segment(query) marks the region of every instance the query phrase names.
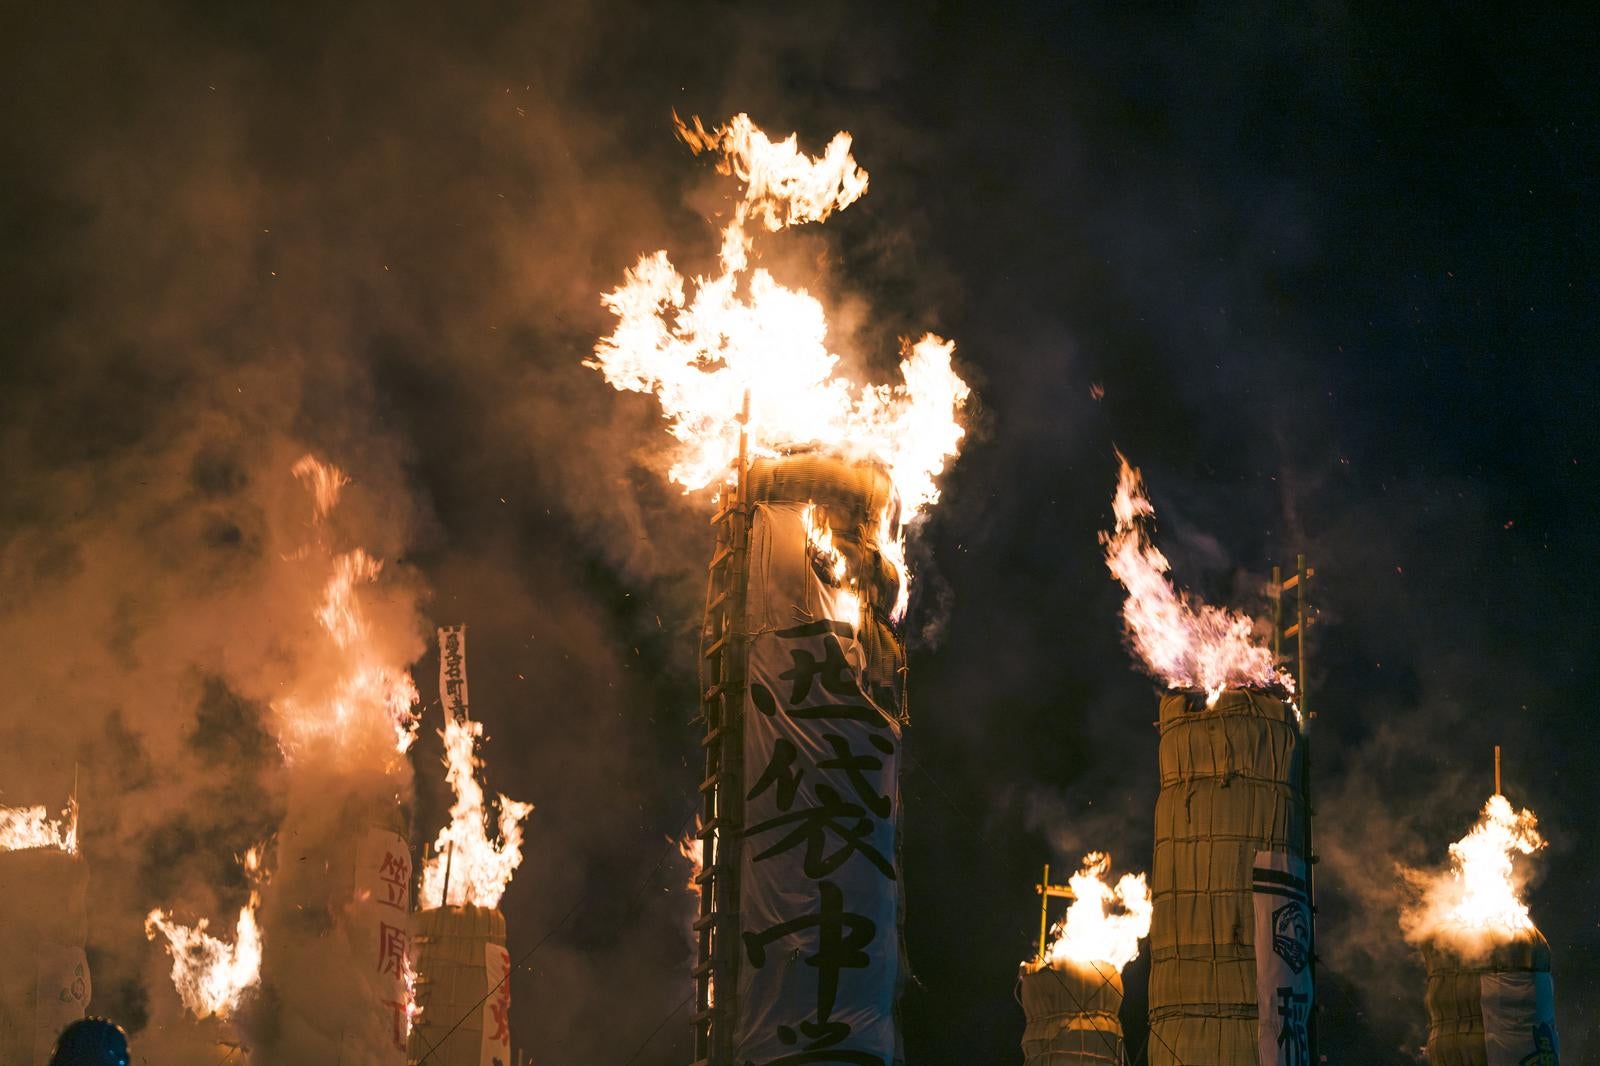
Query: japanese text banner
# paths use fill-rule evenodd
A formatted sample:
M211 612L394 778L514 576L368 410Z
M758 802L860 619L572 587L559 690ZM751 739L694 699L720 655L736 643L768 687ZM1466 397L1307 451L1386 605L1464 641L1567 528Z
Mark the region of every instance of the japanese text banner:
M353 899L347 911L348 934L357 959L362 961L373 996L373 1009L389 1039L394 1053L383 1060L404 1063L410 1026L406 1012L411 1000L411 942L410 885L412 870L409 847L405 839L391 830L373 827L366 830L357 848Z
M480 1066L511 1066L509 1015L511 996L510 972L511 962L508 950L503 946L488 942L485 946L485 978L487 989L481 1021L482 1027Z
M890 1066L898 1060L894 1007L899 981L898 763L901 738L899 726L864 696L860 681L863 656L844 598L818 580L807 561L807 541L798 506L758 506L752 530L752 570L746 607L752 630L744 720L744 841L741 859L739 1013L735 1039L737 1063L769 1066L827 1063Z
M466 673L466 626L462 624L438 627L437 632L440 659L439 676L439 690L445 713L449 720L462 721L470 716L467 678Z
M1313 977L1312 973L1313 929L1304 859L1283 852L1256 852L1253 876L1258 1012L1258 1062L1264 1066L1310 1066L1308 1025L1313 1003Z
M1485 973L1480 980L1480 1000L1483 1019L1486 1066L1556 1066L1559 1061L1559 1044L1555 1024L1555 1009L1552 977L1549 972L1523 972Z

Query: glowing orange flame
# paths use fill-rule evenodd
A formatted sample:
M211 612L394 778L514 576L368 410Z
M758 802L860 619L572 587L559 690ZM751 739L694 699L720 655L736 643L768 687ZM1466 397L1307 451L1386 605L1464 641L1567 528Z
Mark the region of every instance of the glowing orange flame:
M496 800L498 842L488 839L488 817L483 789L476 777L476 769L483 765L474 748L483 731L481 722L447 717L444 738L446 776L457 798L450 809L451 822L439 832L434 844L434 853L424 864L420 893L421 905L425 908L453 905L497 906L522 858L523 822L534 809L534 804L515 801L502 794ZM448 900L445 883L447 867L449 871Z
M308 454L297 461L291 471L293 475L304 482L314 498L315 517L319 520L326 517L338 503L343 487L349 483L349 478L341 470L329 464L325 464Z
M704 843L698 829L685 835L676 841L678 852L690 863L691 869L690 877L686 884L686 888L698 896L701 890L699 878L703 870Z
M314 686L315 696L288 695L272 703L280 724L280 744L289 759L313 752L347 759L355 753L368 750L403 755L415 740L418 696L409 672L392 664L372 634L363 607L359 589L376 583L384 564L359 548L332 557L330 574L314 616L339 653L337 675ZM292 470L311 490L318 522L336 506L341 488L349 479L339 470L308 455L298 461Z
M808 548L815 565L820 569L822 580L836 592L837 600L829 616L841 621L859 621L862 614L862 601L857 579L850 573L846 558L834 544L832 532L825 515L819 514L814 504L807 504L800 513L807 538Z
M676 843L679 854L690 862L691 871L686 887L698 900L702 892L702 886L699 879L704 869L704 840L701 835L701 822L697 815L695 830L679 838ZM708 1003L715 1003L715 991L714 980L708 983ZM697 937L695 926L699 916L698 912L690 922L691 942Z
M1075 897L1065 916L1052 930L1055 938L1046 951L1047 962L1107 963L1120 970L1138 956L1139 940L1148 935L1153 911L1150 891L1144 874L1125 873L1113 887L1104 880L1110 869L1110 856L1102 852L1091 852L1084 856L1081 869L1068 880Z
M0 807L0 852L33 849L55 849L71 854L77 854L77 805L75 800L70 802L59 819L51 820L43 805L23 808Z
M416 992L417 974L411 959L411 954L408 950L402 957L401 972L403 987L404 1004L403 1008L405 1041L409 1041L412 1033L423 1014L424 1008L418 1002Z
M176 923L160 908L151 911L145 921L146 936L153 941L158 934L164 937L173 962L171 977L184 1006L198 1018L226 1017L237 1009L245 992L259 983L262 954L262 935L256 919L262 877L260 848L251 848L241 861L252 883L249 901L239 912L234 939L231 943L208 934L208 920L201 917L193 928Z
M1515 810L1505 796L1497 793L1488 799L1477 822L1462 839L1449 846L1451 868L1436 873L1402 870L1418 895L1417 902L1402 913L1401 924L1408 940L1446 942L1467 956L1482 954L1522 932L1536 929L1521 895L1527 875L1518 871L1514 862L1516 855L1531 855L1548 844L1537 830L1537 818L1530 809Z
M614 332L597 343L590 365L617 389L656 394L677 447L671 457L670 479L691 492L724 477L737 457L742 405L749 395L748 442L753 455L776 455L786 447L816 443L848 457L877 460L887 466L905 509L901 521L910 522L940 498L936 479L959 450L965 431L957 418L971 391L952 368L953 344L931 334L904 346L899 385L859 385L836 374L841 357L827 349L827 318L820 302L804 290L785 288L763 268L749 269L750 221L770 232L818 221L856 201L867 189L867 176L850 155L850 135L840 132L819 158L800 152L795 136L774 143L742 114L713 131L679 125L680 135L694 150L720 153L718 169L744 183L743 194L723 235L719 275L692 281L692 296L664 250L640 258L619 287L601 298L618 319ZM884 544L897 543L901 531L895 528Z
M1212 702L1227 688L1281 689L1293 693L1293 677L1275 667L1270 649L1256 641L1252 619L1242 613L1201 603L1190 594L1175 589L1167 574L1171 564L1150 541L1145 523L1155 516L1140 475L1119 452L1119 481L1113 505L1115 529L1100 535L1110 572L1128 591L1122 612L1129 643L1149 671L1173 689L1205 691Z

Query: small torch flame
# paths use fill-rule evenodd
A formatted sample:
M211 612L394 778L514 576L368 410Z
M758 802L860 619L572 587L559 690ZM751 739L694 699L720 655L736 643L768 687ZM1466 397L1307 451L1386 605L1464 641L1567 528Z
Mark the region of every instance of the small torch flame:
M417 974L408 951L402 957L401 972L404 989L404 1017L405 1037L408 1042L416 1025L422 1016L424 1009L417 1000L416 990Z
M825 513L819 513L815 504L808 504L802 510L801 517L807 537L808 549L824 583L836 590L838 595L835 613L840 620L859 620L862 615L862 603L860 589L854 576L850 574L848 563L843 553L834 543L832 531Z
M1125 873L1113 888L1104 880L1110 869L1110 856L1102 852L1091 852L1084 856L1081 869L1068 880L1075 897L1063 919L1053 929L1055 938L1046 951L1047 963L1106 963L1120 970L1138 956L1139 940L1148 935L1153 911L1150 891L1144 874Z
M701 834L701 822L697 815L695 829L679 838L676 843L679 854L689 861L691 872L685 886L697 900L701 897L702 887L699 879L704 869L704 840ZM697 912L690 921L689 927L691 943L696 939L695 927L699 916ZM715 992L714 979L708 983L708 1003L715 1004Z
M17 850L52 849L72 854L77 854L77 806L75 800L70 802L59 819L51 820L43 805L23 808L0 807L0 852Z
M1401 870L1418 893L1417 903L1402 913L1401 923L1408 941L1445 941L1466 957L1480 956L1521 933L1536 929L1526 904L1520 897L1527 875L1519 875L1514 862L1516 855L1531 855L1548 844L1537 830L1537 818L1530 809L1515 810L1504 795L1496 793L1488 799L1475 826L1460 840L1449 846L1451 868L1435 873Z
M425 908L453 905L497 906L522 858L523 823L535 805L513 800L502 794L497 797L498 842L488 839L488 817L483 790L475 771L484 764L474 751L483 730L481 722L447 716L445 728L441 735L444 740L446 776L457 798L450 809L451 822L438 833L433 854L424 865L420 893L421 905ZM446 869L449 873L448 900L446 896Z
M701 890L699 878L703 871L704 843L697 828L693 832L687 833L675 842L680 855L690 863L691 873L685 887L691 892L698 896Z
M185 1008L201 1019L214 1015L225 1018L237 1009L246 991L259 983L262 957L262 935L255 916L260 903L259 888L262 878L260 849L252 847L241 861L252 884L248 903L240 911L232 943L208 934L208 920L201 917L193 928L174 922L166 911L156 908L148 914L145 925L146 937L154 941L158 933L164 937L173 963L171 977Z
M818 444L849 457L880 462L887 468L904 507L880 544L903 565L902 523L911 522L940 498L936 481L966 435L958 417L971 392L952 367L953 344L930 333L903 348L898 385L859 385L836 374L841 357L827 349L828 320L820 302L804 290L785 288L763 268L750 269L751 222L769 232L824 219L855 202L867 189L868 177L850 155L851 135L839 132L819 158L801 153L795 136L773 142L742 113L714 131L679 124L679 136L694 150L718 153L718 170L739 180L745 189L723 234L718 276L694 279L692 295L665 251L643 256L602 303L618 317L615 331L598 342L587 366L599 370L615 389L656 394L676 444L668 477L691 492L725 477L738 455L742 427L752 455L772 456L793 445ZM904 615L904 587L892 617ZM748 396L748 420L740 418Z
M1151 542L1145 524L1154 517L1154 509L1145 493L1141 475L1119 452L1119 480L1113 504L1115 530L1100 534L1109 570L1128 592L1122 612L1128 641L1148 671L1174 689L1205 691L1212 704L1228 688L1280 689L1293 693L1293 677L1275 666L1270 649L1255 640L1253 622L1246 614L1205 604L1174 588L1167 574L1171 564Z

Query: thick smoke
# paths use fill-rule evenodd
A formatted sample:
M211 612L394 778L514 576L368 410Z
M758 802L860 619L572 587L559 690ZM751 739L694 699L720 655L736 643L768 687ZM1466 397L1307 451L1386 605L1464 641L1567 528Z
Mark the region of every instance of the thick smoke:
M0 706L0 803L61 806L80 765L84 855L92 873L95 1012L117 1017L158 1062L191 1037L142 916L158 904L227 922L248 895L235 856L282 824L291 801L269 716L295 652L318 635L304 607L317 579L283 562L307 537L304 490L285 473L308 450L350 472L344 531L434 618L474 626L473 707L489 733L485 787L538 803L505 907L514 958L535 948L513 979L516 1043L556 1062L622 1062L685 995L682 866L667 840L684 830L696 778L691 663L708 536L701 508L662 485L650 462L662 428L652 400L616 394L581 363L609 322L597 298L643 250L671 247L687 271L710 269L727 185L671 137L671 114L749 114L813 145L848 127L874 189L824 232L798 234L768 265L829 302L843 354L889 376L899 337L928 329L959 338L990 421L951 473L925 536L943 576L917 568L928 607L956 594L912 662L905 806L910 1059L998 1062L1022 1026L1008 990L1036 928L1038 866L1102 846L1132 869L1150 849L1155 697L1118 645L1117 597L1096 551L1112 440L1137 449L1157 494L1166 551L1212 601L1240 604L1265 567L1304 547L1322 576L1312 685L1325 1047L1331 1061L1406 1062L1420 1041L1422 969L1398 935L1395 863L1434 864L1485 794L1491 744L1507 746L1507 795L1538 811L1551 845L1529 906L1553 944L1565 1050L1582 1057L1596 953L1593 916L1570 898L1597 875L1585 832L1593 781L1551 757L1591 758L1593 577L1592 377L1570 363L1593 337L1582 186L1594 137L1582 129L1584 66L1547 53L1563 27L1352 14L1335 4L1265 21L1243 9L1150 21L1125 8L882 10L811 5L782 17L703 6L547 5L539 11L355 3L311 15L279 7L58 5L9 17L0 74L11 136L0 139L0 337L0 638L10 682ZM429 728L417 741L419 836L436 831L449 804ZM637 1059L685 1062L681 1015ZM1226 553L1180 547L1182 522L1213 533ZM1130 1016L1144 978L1128 971Z

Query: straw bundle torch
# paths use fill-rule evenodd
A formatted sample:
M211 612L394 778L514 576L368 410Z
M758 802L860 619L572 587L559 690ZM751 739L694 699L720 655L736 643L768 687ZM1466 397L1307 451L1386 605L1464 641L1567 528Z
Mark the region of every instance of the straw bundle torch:
M75 790L60 818L52 818L46 806L0 807L0 943L6 946L0 957L0 1062L44 1062L48 1057L57 1033L69 1022L82 1017L91 991L88 963L84 947L87 933L87 871L78 850L78 812Z
M1312 1060L1313 930L1308 868L1309 830L1301 708L1291 702L1296 686L1246 615L1200 602L1171 584L1168 561L1151 541L1146 527L1155 515L1138 471L1119 455L1120 471L1114 502L1115 527L1101 536L1110 572L1128 591L1122 613L1128 644L1146 669L1169 689L1158 705L1160 792L1157 799L1152 889L1149 1061L1155 1066L1303 1066Z
M1406 939L1420 947L1427 967L1428 1062L1445 1066L1557 1066L1559 1052L1549 945L1535 925L1522 897L1528 874L1517 862L1546 847L1532 810L1515 808L1500 790L1500 748L1495 749L1495 790L1466 836L1449 846L1450 867L1439 871L1401 870L1416 895L1412 904L1402 911L1401 926Z
M904 345L897 385L860 385L841 374L821 302L750 262L757 236L825 220L866 193L869 175L854 161L849 133L838 133L818 157L802 153L794 136L775 142L742 113L714 129L678 122L678 137L740 185L713 274L686 281L663 251L642 257L603 302L618 318L589 361L616 388L656 395L672 440L668 477L687 492L714 486L717 497L701 659L705 762L700 811L694 1062L725 1066L752 1061L894 1061L900 1044L893 1011L900 983L899 758L904 711L904 651L898 629L910 602L905 533L938 499L937 478L959 449L967 387L951 366L953 344L931 334Z
M1016 995L1025 1012L1026 1026L1022 1040L1025 1066L1121 1066L1126 1060L1120 1014L1123 998L1122 969L1138 955L1138 942L1149 933L1152 909L1149 887L1143 874L1124 874L1114 886L1107 882L1111 856L1091 851L1066 886L1049 884L1049 865L1037 890L1041 895L1041 937L1038 957L1020 968ZM1051 897L1072 900L1064 917L1052 927L1047 927L1047 910Z
M510 1062L510 968L506 922L497 906L522 858L523 822L534 806L502 795L496 798L497 841L488 834L489 813L476 771L484 764L475 752L484 727L471 718L466 663L466 626L454 625L437 630L446 774L455 796L448 825L441 829L423 866L416 923L416 1021L410 1037L410 1060L445 1066L477 1066L481 1062Z

